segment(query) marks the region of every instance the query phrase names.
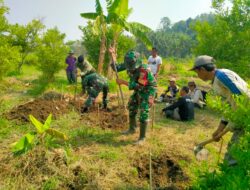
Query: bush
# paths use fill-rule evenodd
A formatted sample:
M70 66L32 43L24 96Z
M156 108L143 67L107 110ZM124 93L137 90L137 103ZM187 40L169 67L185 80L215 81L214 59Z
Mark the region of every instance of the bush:
M207 171L201 174L197 182L189 189L240 189L249 189L250 179L250 143L250 102L248 97L244 96L238 96L234 97L236 104L236 109L232 109L229 105L221 101L221 98L216 97L208 96L207 103L212 109L221 113L228 119L236 125L235 127L240 128L245 131L244 135L241 137L239 143L233 145L230 149L230 153L237 161L237 165L232 166L228 166L224 163L219 166L219 171L211 172Z
M56 29L51 29L46 32L42 39L42 43L41 48L40 46L37 54L39 62L38 67L42 72L42 78L48 82L53 82L55 78L55 74L61 70L65 65L65 55L67 55L68 48L67 47L63 42L65 36L64 34L60 34L60 32L55 28Z

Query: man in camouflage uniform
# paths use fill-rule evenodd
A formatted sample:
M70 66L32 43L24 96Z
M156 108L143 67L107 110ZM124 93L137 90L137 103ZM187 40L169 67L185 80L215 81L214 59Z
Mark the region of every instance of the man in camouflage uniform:
M92 66L92 65L85 60L83 55L80 55L77 60L77 64L75 65L80 69L81 73L80 71L81 80L82 88L82 93L84 89L83 81L84 83L84 77L92 73L95 73L96 71Z
M145 140L146 134L146 129L148 125L149 114L149 110L154 101L156 82L154 77L147 64L144 64L143 65L138 53L134 51L129 51L125 56L123 64L116 65L116 57L113 48L109 48L109 51L113 60L113 67L112 65L113 70L117 69L118 72L126 69L130 79L129 82L119 79L117 79L117 83L120 85L122 84L128 86L130 90L134 90L134 93L132 94L128 103L129 115L129 129L122 133L126 135L135 133L136 125L136 114L140 108L140 135L138 140L136 144L141 144Z
M81 112L84 113L88 111L91 106L95 101L96 98L102 90L103 94L103 109L109 111L111 110L107 108L107 97L109 89L107 79L100 75L95 72L95 70L88 62L84 61L84 57L83 56L79 56L78 59L77 67L81 70L82 88L82 93L85 94L86 90L88 94L88 98L85 102L82 108L81 107Z

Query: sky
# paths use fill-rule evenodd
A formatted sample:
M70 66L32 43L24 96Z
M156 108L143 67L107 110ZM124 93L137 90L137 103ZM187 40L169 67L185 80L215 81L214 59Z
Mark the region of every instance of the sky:
M66 40L81 40L82 33L77 26L82 26L86 25L86 19L81 18L79 13L91 12L95 12L95 0L4 0L5 5L10 8L9 14L6 15L9 22L12 23L26 24L34 19L42 19L47 28L54 28L56 25L61 32L66 34ZM211 0L141 0L130 0L129 6L133 8L133 11L128 20L129 21L139 22L155 30L159 25L161 18L165 17L169 17L172 23L188 19L189 17L193 18L200 14L212 12L211 4ZM104 8L106 7L105 0L100 0Z

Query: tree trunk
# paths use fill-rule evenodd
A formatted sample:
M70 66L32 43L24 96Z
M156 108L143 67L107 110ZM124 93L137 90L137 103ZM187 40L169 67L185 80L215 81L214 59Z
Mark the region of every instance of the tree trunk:
M118 33L115 33L114 36L113 40L112 47L115 51L115 55L117 51L117 45L118 37ZM113 74L114 74L112 71L111 67L109 66L108 69L108 76L107 74L108 78L108 79L112 79L113 78ZM110 56L109 57L109 65L112 63L112 60Z
M103 68L105 55L106 49L106 38L105 33L102 33L102 35L100 47L99 58L98 69L98 73L101 74L103 73Z

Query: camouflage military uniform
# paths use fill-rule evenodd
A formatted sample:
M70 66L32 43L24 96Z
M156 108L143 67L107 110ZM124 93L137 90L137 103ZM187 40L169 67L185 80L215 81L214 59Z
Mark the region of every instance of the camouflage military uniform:
M83 87L84 93L86 90L88 94L88 98L84 104L84 108L88 108L92 105L94 101L101 91L103 92L103 108L107 108L107 99L108 91L109 91L107 79L96 73L90 73L92 74L85 75L83 82Z
M90 63L87 62L81 54L78 58L76 66L81 70L81 74L80 72L81 77L82 91L84 88L83 84L84 78L84 77L88 75L89 74L97 72L95 70Z
M86 61L84 61L84 57L82 55L78 57L77 67L81 70L82 88L83 93L85 93L87 90L88 96L88 98L84 104L83 109L82 107L82 112L86 112L91 105L92 105L94 101L101 91L103 92L103 108L107 109L107 99L108 91L109 91L107 79L96 73L94 68Z
M129 90L134 90L134 92L131 96L128 103L129 115L129 130L125 133L133 133L135 132L136 124L136 115L138 111L139 108L140 110L140 135L139 140L143 140L145 137L146 129L149 117L149 109L150 111L149 98L152 97L152 99L155 95L156 88L156 81L152 73L146 64L143 64L140 62L138 67L131 72L128 67L128 63L124 63L116 66L118 72L126 69L128 74L130 78L129 85L128 83Z

